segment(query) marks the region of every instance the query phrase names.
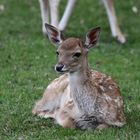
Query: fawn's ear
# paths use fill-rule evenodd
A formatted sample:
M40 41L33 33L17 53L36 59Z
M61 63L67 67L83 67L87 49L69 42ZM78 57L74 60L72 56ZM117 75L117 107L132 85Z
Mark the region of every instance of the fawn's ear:
M99 37L101 29L100 27L96 27L96 28L90 30L86 35L85 45L88 49L95 46L99 39Z
M57 46L59 46L62 42L63 41L61 32L56 28L53 26L46 23L45 22L46 31L47 29L47 34L49 38L52 42L53 43Z

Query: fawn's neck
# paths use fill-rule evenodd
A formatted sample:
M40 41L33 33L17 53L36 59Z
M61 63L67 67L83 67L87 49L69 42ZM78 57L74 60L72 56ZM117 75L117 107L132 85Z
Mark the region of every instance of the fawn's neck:
M69 73L70 86L71 94L76 104L78 105L79 109L83 110L85 112L91 114L89 113L94 110L91 109L94 109L94 104L96 100L96 90L93 84L93 82L91 78L92 76L91 72L88 65L87 61L82 62L84 63L80 69L80 70L77 71L72 73ZM91 97L92 94L92 99Z
M81 86L80 85L82 86L82 84L85 84L83 83L89 79L90 70L89 67L87 60L88 59L84 59L84 61L82 61L81 68L78 70L74 72L70 73L69 72L69 77L71 89L73 86L79 86L77 85Z
M79 94L83 94L81 93L86 94L82 92L84 91L82 90L86 91L89 91L91 86L90 86L92 81L91 78L92 77L90 68L89 67L87 60L87 58L85 58L82 62L81 67L80 69L72 73L69 73L69 78L71 91L74 93L78 92L77 95Z

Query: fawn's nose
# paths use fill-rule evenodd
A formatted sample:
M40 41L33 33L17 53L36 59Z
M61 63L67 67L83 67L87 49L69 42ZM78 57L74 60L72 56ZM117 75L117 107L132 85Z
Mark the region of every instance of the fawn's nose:
M60 65L56 65L55 69L57 70L55 71L62 72L62 70L64 66L63 64L58 64Z

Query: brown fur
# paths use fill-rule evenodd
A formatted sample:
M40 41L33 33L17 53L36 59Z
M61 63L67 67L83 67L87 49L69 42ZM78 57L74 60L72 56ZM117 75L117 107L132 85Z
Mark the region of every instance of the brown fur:
M91 43L97 42L99 33L99 28L97 28L92 30L87 34L86 41L87 46L85 46L83 42L79 39L75 38L71 38L67 39L60 44L57 50L59 55L58 58L58 62L56 65L56 67L61 65L62 67L59 71L66 73L56 79L51 83L48 86L43 96L36 104L33 110L33 114L41 116L46 118L50 117L55 119L61 126L71 128L79 127L82 129L92 129L96 127L100 129L105 128L108 126L115 126L122 127L125 123L125 119L123 111L123 102L118 85L114 81L111 77L107 75L97 71L90 69L87 58L88 51L91 46ZM75 55L76 52L80 53L80 57ZM49 30L51 30L52 26L48 25ZM53 26L53 31L55 29ZM57 34L60 35L60 33Z

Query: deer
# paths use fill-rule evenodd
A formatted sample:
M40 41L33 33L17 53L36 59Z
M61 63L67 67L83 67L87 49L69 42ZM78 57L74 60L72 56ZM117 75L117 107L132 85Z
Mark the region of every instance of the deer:
M44 28L45 23L46 23L50 24L54 26L61 31L64 31L67 25L71 15L74 9L74 8L78 1L76 0L68 0L66 7L63 14L62 18L59 19L59 10L60 0L39 0L41 12L42 24L42 30L45 35L47 34L45 27ZM115 9L114 7L113 0L102 0L103 3L106 10L110 26L112 34L113 37L117 39L118 42L122 43L122 44L126 42L126 39L122 32L121 31L118 22ZM49 18L50 15L50 20Z
M100 27L97 27L90 30L87 33L84 41L79 38L69 37L71 38L64 39L61 32L55 27L46 23L45 25L48 36L50 40L57 48L56 53L58 57L58 62L55 66L55 70L62 75L51 82L46 89L41 99L37 101L32 111L33 114L44 118L52 118L60 125L65 128L77 128L85 130L94 129L101 129L106 128L110 126L114 126L121 127L126 123L126 120L124 114L123 104L123 100L121 96L119 87L113 79L109 76L101 72L91 69L88 63L88 53L91 48L94 48L99 39L100 31Z

